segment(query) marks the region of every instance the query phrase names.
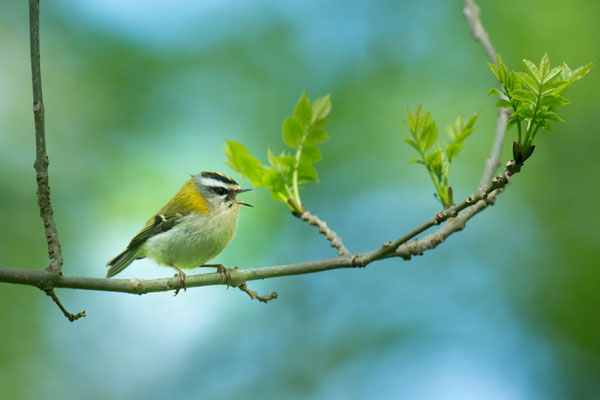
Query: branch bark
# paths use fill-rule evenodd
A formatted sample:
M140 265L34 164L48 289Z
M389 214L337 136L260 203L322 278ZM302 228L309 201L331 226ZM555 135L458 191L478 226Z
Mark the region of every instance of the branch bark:
M377 250L294 264L245 269L229 268L230 280L219 273L188 275L186 279L186 287L193 287L215 285L227 285L237 287L244 285L246 281L312 273L342 268L364 267L372 262L387 258L403 256L409 250L413 255L435 247L444 240L434 241L435 237L445 238L463 226L466 221L490 203L490 194L495 194L507 185L511 176L520 171L520 165L512 161L507 164L507 168L487 185L481 188L459 204L436 214L427 221L396 240L385 244ZM64 288L108 291L141 294L173 290L178 287L178 278L155 279L151 280L131 279L111 279L68 276L57 276L47 271L5 268L0 268L0 282L5 282L35 286L45 290L49 288ZM426 237L419 242L412 242L404 250L401 246L420 233L451 218L451 226L445 230L436 232L437 236ZM462 219L454 218L463 210L469 208Z
M436 214L424 223L394 241L385 243L378 249L368 252L350 254L337 235L321 220L305 211L298 217L317 227L338 251L338 257L294 264L245 269L230 268L230 277L227 281L220 273L202 274L188 276L186 282L188 287L226 284L238 287L252 298L265 302L277 297L275 292L268 296L261 296L247 288L246 281L310 273L341 268L363 267L375 261L393 257L400 257L406 260L436 247L454 233L463 229L468 220L494 202L496 197L507 185L511 176L520 171L521 165L511 160L501 174L492 179L495 169L499 166L500 152L504 139L509 112L500 109L494 144L478 190L462 202ZM40 288L53 298L65 315L72 321L85 315L85 311L74 316L65 310L54 293L53 288L68 288L120 292L140 294L173 290L179 286L178 278L145 280L135 279L111 279L62 276L61 271L63 261L49 196L48 169L49 162L46 153L44 125L44 108L42 96L39 41L39 0L30 0L30 21L33 104L36 138L36 160L34 165L36 172L38 202L46 233L50 264L45 270L14 269L0 267L0 282L29 285ZM465 12L475 39L481 44L491 61L495 62L495 51L479 19L479 9L473 0L465 0ZM418 239L413 239L424 231L446 222L443 226L435 232Z
M38 204L45 231L50 263L46 270L54 274L60 274L63 263L62 252L54 219L52 207L50 201L50 192L48 172L49 159L46 152L46 145L44 119L44 107L42 95L41 69L40 62L39 21L39 0L29 0L30 34L30 49L32 76L33 105L36 145L36 159L34 163L36 174Z
M317 227L319 232L319 233L323 234L330 243L331 247L336 248L339 256L346 255L350 254L349 250L344 246L340 237L334 231L329 228L327 224L315 215L312 214L306 210L302 211L304 212L298 214L292 213L293 215L309 224Z
M494 175L495 171L500 167L501 152L505 137L507 124L512 110L505 108L498 109L498 118L495 138L489 158L486 160L486 164L480 182L481 187L490 181ZM474 0L465 0L464 4L463 13L469 24L473 38L481 45L488 58L489 62L497 66L496 55L496 51L490 40L487 32L484 28L480 18L480 9ZM505 95L499 94L500 99L508 100Z

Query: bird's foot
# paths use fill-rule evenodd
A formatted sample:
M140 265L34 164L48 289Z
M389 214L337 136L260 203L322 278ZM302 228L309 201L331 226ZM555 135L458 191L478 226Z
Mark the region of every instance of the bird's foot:
M178 272L174 276L174 277L178 277L178 285L175 291L174 295L175 297L179 293L182 288L184 289L184 293L187 289L186 280L186 275L182 270L178 268L173 265L170 266Z
M217 268L217 272L221 275L223 281L227 284L227 288L229 288L231 283L231 276L230 271L227 267L226 269L222 264L207 264L200 266L203 267L212 267Z

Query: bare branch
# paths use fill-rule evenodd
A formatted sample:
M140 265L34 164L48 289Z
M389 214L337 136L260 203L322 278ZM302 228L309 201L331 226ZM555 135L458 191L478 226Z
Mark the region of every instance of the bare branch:
M266 304L267 303L271 300L277 298L278 296L277 292L273 292L269 295L260 296L257 292L248 289L246 283L243 283L238 286L238 288L248 294L252 300L256 299Z
M480 187L489 182L501 164L500 162L501 152L505 137L507 124L511 111L505 108L500 108L498 112L498 118L495 138L490 155L487 160L480 182ZM480 9L474 0L465 0L464 5L463 13L467 19L474 39L480 43L486 54L490 62L497 66L496 55L496 51L493 46L486 31L483 26L480 19ZM500 99L508 100L505 95L499 94Z
M436 233L445 239L452 233L462 229L466 221L490 203L489 197L505 187L512 175L520 171L520 165L510 160L505 170L488 184L478 190L461 203L436 214L426 222L395 241L387 243L377 250L294 264L245 269L229 269L230 279L226 283L220 273L188 275L186 279L187 288L193 287L228 284L230 286L239 287L247 281L311 273L342 268L364 267L374 261L386 258L411 254L420 254L424 250L433 248L442 242L433 240L436 237L427 236L420 241L418 245L411 242L406 250L400 246L424 231L447 220L451 225L447 230ZM58 276L47 271L0 268L0 282L5 282L30 285L46 290L53 288L66 288L121 292L136 294L174 290L178 287L178 278L155 279L151 280L131 279L110 279L67 276ZM467 209L463 215L456 218L463 209Z
M36 143L36 159L34 165L36 173L38 205L40 210L40 214L44 225L50 263L47 270L55 274L60 274L63 263L62 253L50 200L50 192L48 172L49 160L46 153L46 146L44 122L44 106L42 96L41 69L40 64L39 25L39 0L29 0L30 24L30 43L33 93L33 107Z
M436 214L424 223L392 242L385 243L378 249L367 252L351 254L343 244L340 238L319 218L305 211L295 216L316 227L338 251L338 257L300 263L257 268L229 270L230 276L226 283L238 287L252 298L265 303L277 297L277 292L264 297L247 288L246 281L312 273L341 268L363 267L375 261L392 257L400 257L407 260L437 246L455 232L462 230L468 220L494 202L497 194L504 190L511 176L520 171L521 165L512 161L506 164L506 168L501 174L490 180L499 164L500 151L503 143L509 111L501 108L494 144L478 190L462 202ZM45 270L27 270L0 267L0 282L30 285L41 289L52 298L67 318L72 321L85 316L85 311L74 315L67 312L54 293L54 288L67 288L121 292L137 294L175 290L179 283L178 278L145 280L135 279L111 279L62 276L61 269L63 261L49 196L48 169L49 162L46 153L44 126L44 107L42 99L39 40L39 0L30 0L31 55L35 127L36 135L36 161L34 165L36 172L38 202L46 233L50 264ZM479 9L473 0L465 0L464 13L470 23L474 38L480 42L491 61L495 62L495 51L479 19ZM186 280L187 287L225 284L220 273L189 275ZM445 222L443 226L435 232L419 239L411 240L421 233Z
M505 139L507 124L511 112L508 108L499 108L498 113L498 117L495 138L490 155L486 161L485 167L480 182L480 186L483 186L491 180L496 170L501 166L501 161L500 163L502 147Z
M504 189L497 189L486 198L479 201L457 217L449 219L442 227L435 232L428 235L422 238L411 241L400 246L393 255L401 257L405 260L410 260L413 255L422 255L424 251L436 248L441 243L454 233L464 229L467 221L475 215L483 210L489 205L494 205L496 195Z
M488 34L481 23L480 16L480 9L474 0L465 0L464 4L463 13L467 19L470 26L473 38L481 44L490 62L496 65L496 52L489 38Z
M331 247L336 248L339 256L345 255L349 255L350 253L347 248L343 244L341 238L333 231L329 228L327 224L316 216L305 210L301 214L294 213L292 214L311 225L316 226L318 229L319 233L323 234L330 243Z
M367 263L380 258L388 256L395 251L400 246L424 231L449 219L455 217L464 209L475 204L481 200L486 199L490 193L498 189L504 188L508 182L511 176L520 171L521 165L511 161L506 164L506 169L489 183L479 188L474 194L470 196L462 202L436 214L427 221L394 241L390 243L386 243L378 250L371 255L371 259L361 261Z
M78 319L86 316L86 315L85 311L80 312L75 315L68 312L63 306L56 295L55 294L53 289L47 289L49 290L45 290L46 294L51 297L63 313L66 318L71 322L72 322Z

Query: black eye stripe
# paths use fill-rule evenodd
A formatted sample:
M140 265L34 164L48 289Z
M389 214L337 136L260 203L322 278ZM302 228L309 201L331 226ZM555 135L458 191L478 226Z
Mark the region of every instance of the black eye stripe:
M206 178L214 179L218 181L220 181L226 184L237 184L234 180L230 178L223 174L215 172L209 171L202 171L200 175Z
M211 186L210 189L215 193L220 196L228 194L231 192L230 190L220 186Z

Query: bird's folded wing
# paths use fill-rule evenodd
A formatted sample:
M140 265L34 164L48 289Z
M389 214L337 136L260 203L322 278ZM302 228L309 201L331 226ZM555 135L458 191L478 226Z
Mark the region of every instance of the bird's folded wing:
M157 214L154 218L149 220L146 225L130 242L128 248L134 248L139 246L145 242L149 238L160 233L166 232L175 226L183 216L181 213L176 213L168 216L161 214Z

